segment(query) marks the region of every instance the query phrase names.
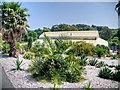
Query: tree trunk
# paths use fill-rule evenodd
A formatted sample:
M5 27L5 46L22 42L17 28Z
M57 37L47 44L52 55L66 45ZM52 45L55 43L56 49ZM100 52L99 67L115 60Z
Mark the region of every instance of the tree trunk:
M9 43L10 45L10 51L9 56L13 57L17 57L17 53L16 44L16 40L12 40L14 41Z

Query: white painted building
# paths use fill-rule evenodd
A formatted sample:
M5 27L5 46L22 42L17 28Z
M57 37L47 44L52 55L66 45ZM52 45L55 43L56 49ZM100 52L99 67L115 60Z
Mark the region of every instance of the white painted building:
M56 39L62 36L63 38L64 36L64 40L70 40L74 42L79 41L84 41L84 42L93 44L95 47L97 44L102 45L108 46L108 42L105 40L100 38L99 35L98 31L58 31L56 32L45 32L38 37L40 38L36 41L40 41L42 43L44 39L44 35L45 35L54 41Z

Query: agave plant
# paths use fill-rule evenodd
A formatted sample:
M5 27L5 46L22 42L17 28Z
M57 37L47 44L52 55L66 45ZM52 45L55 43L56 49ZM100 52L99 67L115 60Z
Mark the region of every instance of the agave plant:
M113 73L109 68L105 67L101 69L100 68L99 75L98 76L102 78L109 79L111 79L113 74Z
M102 61L101 61L95 65L97 66L95 67L99 68L105 66L104 62Z
M91 59L93 60L89 60L89 65L94 66L96 65L98 61L95 59Z
M93 87L90 81L89 83L83 86L83 88L89 90L93 90Z
M18 58L14 63L15 63L15 69L12 70L24 70L22 69L21 68L23 61L22 59L21 62Z

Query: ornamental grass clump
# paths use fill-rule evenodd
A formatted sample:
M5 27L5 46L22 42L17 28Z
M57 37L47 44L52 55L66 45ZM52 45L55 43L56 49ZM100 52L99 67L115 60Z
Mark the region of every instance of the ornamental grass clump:
M56 85L60 84L65 81L70 82L78 82L83 78L82 75L84 71L84 67L81 65L80 64L80 59L75 56L76 55L70 54L66 54L69 49L70 48L72 44L67 41L63 41L60 39L56 40L53 42L47 37L45 35L45 39L43 43L41 44L37 42L31 49L32 52L35 52L35 58L36 59L32 60L32 64L29 67L28 71L32 73L33 77L38 81L40 81L44 80L50 82L51 82L55 85L53 86L56 87Z

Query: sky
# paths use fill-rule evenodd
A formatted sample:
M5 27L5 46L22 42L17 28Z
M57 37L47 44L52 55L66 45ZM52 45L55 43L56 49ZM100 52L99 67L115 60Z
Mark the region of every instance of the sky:
M103 26L107 26L111 28L117 28L118 26L118 17L116 12L115 9L116 2L22 2L22 7L24 7L29 9L28 14L29 12L30 16L28 19L28 24L30 25L30 29L34 29L46 27L50 27L57 24L71 24L69 25L76 24L81 24L94 25Z

